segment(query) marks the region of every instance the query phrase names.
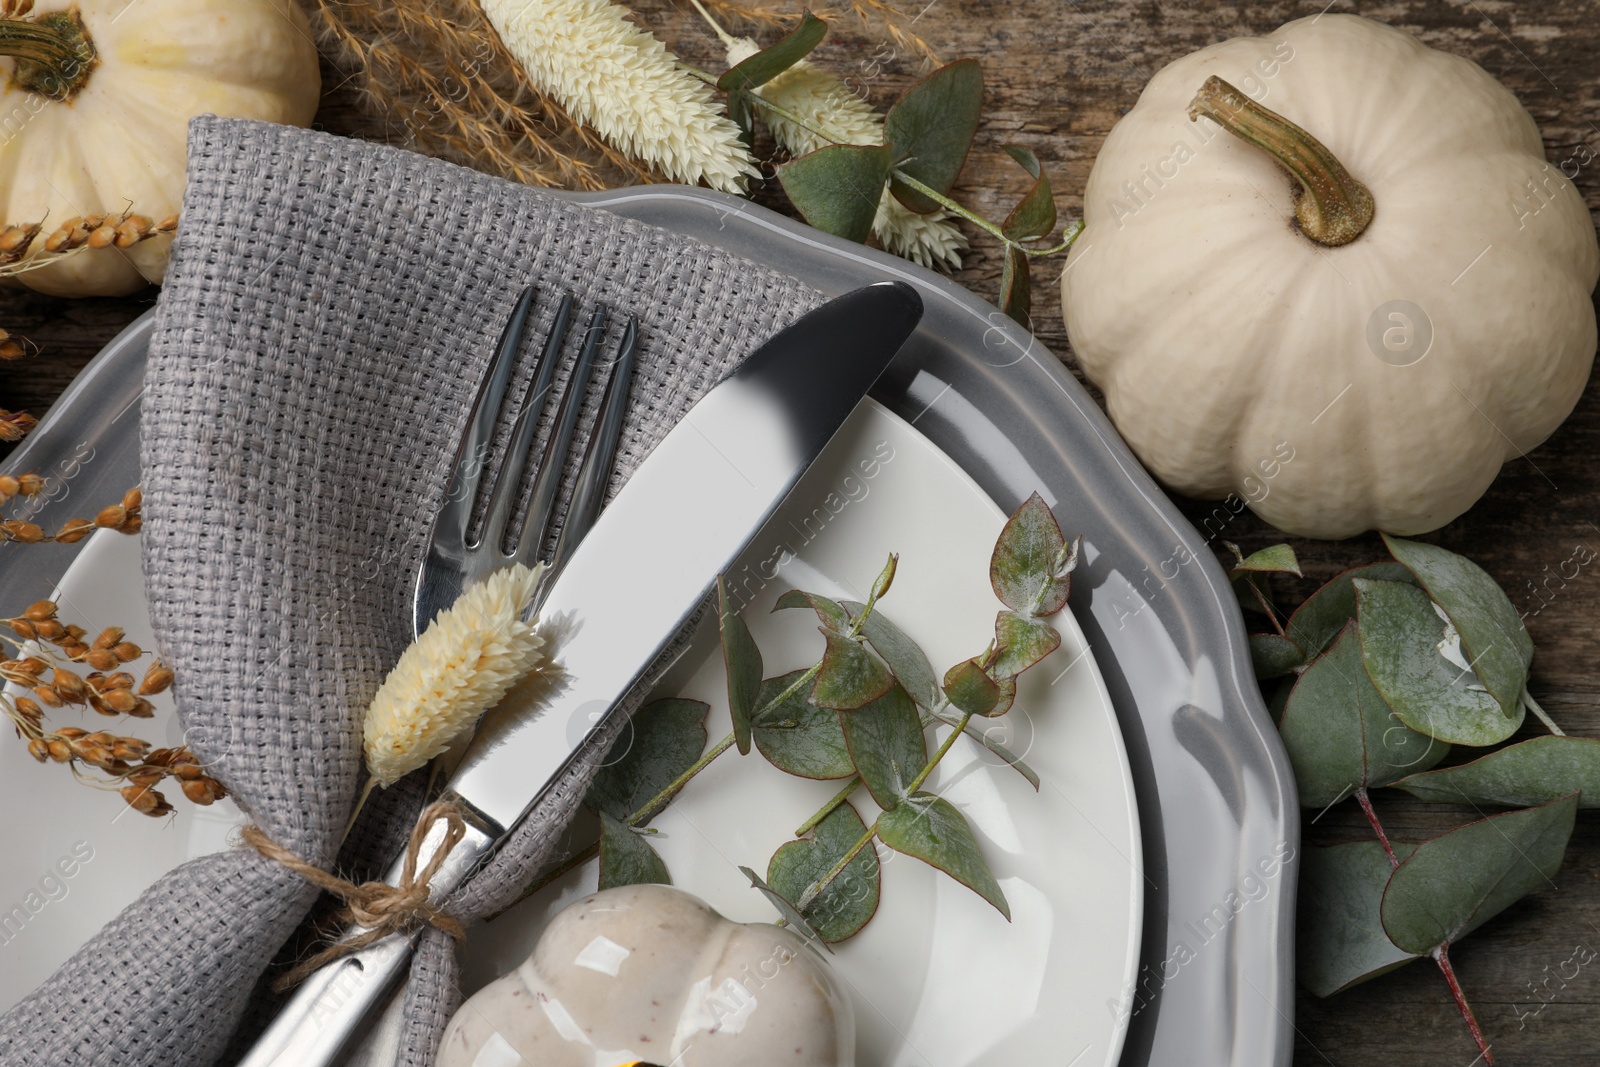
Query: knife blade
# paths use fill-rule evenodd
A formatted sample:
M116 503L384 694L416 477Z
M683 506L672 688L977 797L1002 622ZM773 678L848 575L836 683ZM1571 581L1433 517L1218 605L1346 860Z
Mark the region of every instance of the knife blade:
M502 707L495 728L477 736L450 779L446 794L468 812L467 836L452 849L430 886L436 903L470 875L573 763L586 738L612 714L618 701L658 662L705 601L717 575L731 564L782 502L916 328L923 306L915 290L902 282L883 282L832 299L774 336L698 402L646 457L571 556L543 602L541 618L558 621L564 639L556 655L567 681L564 689L532 714ZM304 981L238 1067L318 1067L334 1063L397 980L417 938L393 935L329 964ZM421 863L444 839L443 823L435 825L423 847Z

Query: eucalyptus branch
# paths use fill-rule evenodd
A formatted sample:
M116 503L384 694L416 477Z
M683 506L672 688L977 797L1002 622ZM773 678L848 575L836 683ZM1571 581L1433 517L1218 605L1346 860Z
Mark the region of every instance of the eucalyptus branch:
M877 835L877 819L859 840L815 883L807 889L796 904L796 909L802 913L832 882L838 878L860 852L870 844ZM906 789L907 797L916 792L948 752L965 728L972 715L968 714L963 717L959 726L952 729L938 749Z
M801 838L813 830L842 803L858 790L862 783L859 773L850 775L843 787L828 801L794 831L794 837Z
M658 812L697 775L736 743L735 733L730 732L672 781L625 820L628 826L635 827ZM753 722L758 722L812 681L821 670L820 662L808 670L772 699L754 711L751 717Z

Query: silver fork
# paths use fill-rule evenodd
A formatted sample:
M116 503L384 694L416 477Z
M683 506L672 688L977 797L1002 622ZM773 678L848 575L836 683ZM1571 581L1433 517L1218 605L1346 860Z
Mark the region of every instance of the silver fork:
M467 584L513 562L534 564L553 521L564 462L573 445L585 394L601 356L609 311L598 305L588 323L580 355L556 404L552 427L537 466L525 519L515 545L508 550L505 544L523 472L554 380L561 350L574 313L574 297L562 296L514 425L505 456L487 498L481 529L474 538L469 527L498 420L527 324L540 296L531 286L521 296L506 323L459 444L449 484L416 583L413 626L418 637L440 610L450 606ZM545 575L530 611L536 611L544 591L599 515L621 434L637 344L637 319L629 316L590 437L585 448L566 518L546 565Z

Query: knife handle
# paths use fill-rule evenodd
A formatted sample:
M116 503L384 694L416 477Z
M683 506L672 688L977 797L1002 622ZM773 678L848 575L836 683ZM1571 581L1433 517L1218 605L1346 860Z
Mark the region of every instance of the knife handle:
M303 981L237 1067L331 1067L363 1031L365 1022L382 1004L406 970L419 934L394 934L326 964ZM465 879L498 840L468 818L463 838L455 845L430 883L430 897L436 904ZM448 828L442 819L433 825L419 850L418 867L423 867L442 841ZM400 880L403 861L397 861L390 869L387 880L394 884Z

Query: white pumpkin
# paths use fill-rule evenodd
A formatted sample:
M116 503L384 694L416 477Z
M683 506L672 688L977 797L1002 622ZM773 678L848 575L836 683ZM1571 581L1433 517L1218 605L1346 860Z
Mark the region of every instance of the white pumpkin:
M1290 23L1268 37L1234 39L1180 59L1159 72L1104 142L1085 191L1085 222L1062 277L1063 307L1072 348L1126 440L1154 474L1175 491L1206 499L1236 494L1271 524L1293 534L1334 539L1373 529L1412 535L1449 523L1482 495L1502 465L1539 445L1573 409L1587 379L1597 343L1591 292L1600 270L1594 225L1569 177L1594 155L1547 164L1537 127L1515 97L1474 63L1426 47L1403 32L1354 16L1327 14ZM1310 190L1262 146L1288 155Z
M853 1012L841 985L819 956L791 931L771 925L732 923L692 895L661 885L631 885L594 893L554 916L526 963L476 993L455 1013L442 1038L436 1067L482 1067L486 1064L536 1064L540 1067L612 1067L641 1063L687 1067L853 1067L855 1041Z
M27 17L0 19L0 53L4 66L6 85L0 97L0 224L45 223L32 248L39 251L50 230L75 217L129 210L157 221L178 212L185 182L186 136L189 118L206 113L303 125L310 123L320 96L318 58L306 17L293 0L41 0ZM91 249L73 253L52 265L14 275L15 281L42 292L71 296L121 294L162 279L171 239L163 235L126 248ZM80 27L94 55L83 63L84 49L72 36Z

